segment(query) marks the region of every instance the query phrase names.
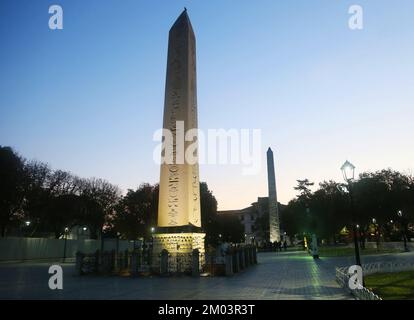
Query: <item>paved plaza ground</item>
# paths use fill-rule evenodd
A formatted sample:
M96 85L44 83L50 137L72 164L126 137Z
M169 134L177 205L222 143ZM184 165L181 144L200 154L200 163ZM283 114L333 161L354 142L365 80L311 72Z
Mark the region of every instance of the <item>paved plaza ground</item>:
M207 277L193 278L188 276L176 277L149 277L133 278L114 276L74 276L75 270L73 263L63 264L64 275L63 290L50 290L48 286L48 268L53 263L28 263L0 264L0 299L169 299L178 300L195 299L234 300L261 299L265 300L304 299L352 299L338 285L335 281L335 267L354 264L354 257L348 257L322 258L316 261L305 252L285 252L283 253L260 253L258 257L259 264L231 277ZM374 255L362 257L362 262L367 263L379 261L414 261L414 253Z

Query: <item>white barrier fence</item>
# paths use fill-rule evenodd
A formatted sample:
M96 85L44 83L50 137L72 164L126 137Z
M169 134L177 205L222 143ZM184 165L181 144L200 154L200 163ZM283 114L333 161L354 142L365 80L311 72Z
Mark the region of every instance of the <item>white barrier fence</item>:
M396 272L409 271L414 270L414 262L376 262L378 263L363 264L362 267L364 271L364 275L367 275L377 273L391 273Z
M130 241L113 239L104 239L103 243L99 240L88 239L86 240L81 240L37 238L0 238L0 262L11 261L41 260L62 259L64 256L69 259L75 258L77 250L86 253L92 253L102 248L107 251L116 250L122 251L128 249L133 250L134 243ZM66 250L65 247L65 240L66 242Z
M362 267L364 276L377 273L391 273L414 270L414 262L376 262L378 263L363 264ZM363 287L359 289L350 289L349 284L349 280L351 276L348 272L348 267L341 267L336 269L336 280L340 285L342 287L347 290L359 300L382 300L380 297L367 288Z
M402 241L398 242L389 242L380 241L377 246L377 242L366 242L365 244L365 248L368 249L376 249L378 248L392 250L404 250L404 244ZM410 251L414 251L414 241L410 241L412 242L407 242L407 246ZM353 243L349 243L349 244L345 246L353 249L354 245Z
M345 289L355 297L356 299L361 300L382 300L379 296L375 294L370 290L364 287L363 287L359 289L350 289L349 284L350 275L347 273L348 268L336 268L336 280L340 285L341 287Z

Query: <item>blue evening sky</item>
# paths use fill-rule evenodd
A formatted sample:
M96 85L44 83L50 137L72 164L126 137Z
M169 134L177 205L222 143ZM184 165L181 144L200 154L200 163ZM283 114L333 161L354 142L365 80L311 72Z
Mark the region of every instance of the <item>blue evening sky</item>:
M142 182L158 183L159 169L153 160L153 150L157 143L152 140L153 132L162 126L168 30L183 8L187 7L197 38L199 127L205 130L211 128L262 129L262 169L257 175L243 176L241 166L205 165L200 166L201 180L206 181L217 197L220 209L237 209L248 205L258 197L267 195L267 180L265 154L268 145L275 151L279 200L286 202L295 196L293 188L297 179L308 178L317 183L325 179L341 179L340 165L347 159L355 164L358 172L391 167L409 174L414 166L414 18L414 1L410 0L335 0L203 0L184 1L174 0L57 0L53 1L29 0L0 0L0 145L10 145L25 157L48 162L52 167L70 171L80 176L105 178L123 189L135 188ZM364 30L352 32L348 27L348 7L359 3L364 9ZM48 27L48 7L53 4L62 5L64 12L64 29L52 31Z

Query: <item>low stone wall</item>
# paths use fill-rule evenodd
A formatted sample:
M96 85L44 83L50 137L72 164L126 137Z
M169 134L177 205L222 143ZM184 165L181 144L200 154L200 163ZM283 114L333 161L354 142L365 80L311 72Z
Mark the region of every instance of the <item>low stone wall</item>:
M38 260L48 260L63 259L65 248L65 239L31 238L0 238L0 262L15 261ZM97 250L101 249L101 240L68 240L66 242L66 258L71 259L75 258L77 251L88 254L93 253ZM133 250L133 242L122 240L117 241L116 239L105 239L103 243L105 251L117 250L122 251L128 249Z

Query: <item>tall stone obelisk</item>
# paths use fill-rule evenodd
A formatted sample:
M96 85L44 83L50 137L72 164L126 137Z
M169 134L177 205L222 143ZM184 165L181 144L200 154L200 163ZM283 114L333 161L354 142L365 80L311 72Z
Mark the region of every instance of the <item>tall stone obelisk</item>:
M274 162L274 158L273 153L269 146L267 153L267 159L268 181L268 191L269 195L268 199L269 203L269 228L270 226L269 234L271 242L279 241L281 240L280 231L279 213L278 206L277 198L276 183Z
M193 129L197 129L197 98L196 75L196 42L194 32L186 8L176 21L170 30L169 38L163 128L171 132L173 139L171 147L172 162L164 161L161 165L159 196L158 221L157 233L153 236L153 258L158 261L161 250L167 250L172 259L169 267L170 271L186 272L191 269L191 257L194 249L198 249L200 253L204 253L204 234L201 229L201 220L200 201L197 135L193 135L192 141L185 141L186 134ZM184 152L190 147L195 158L188 162ZM162 156L166 154L165 147ZM164 136L164 144L166 140Z

